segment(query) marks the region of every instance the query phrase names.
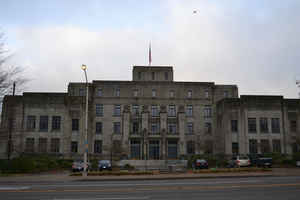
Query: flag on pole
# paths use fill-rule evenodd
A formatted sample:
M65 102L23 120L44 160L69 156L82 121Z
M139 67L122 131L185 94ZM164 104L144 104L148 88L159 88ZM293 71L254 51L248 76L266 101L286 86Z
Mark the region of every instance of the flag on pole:
M151 42L149 45L149 66L151 66L152 59L151 50Z

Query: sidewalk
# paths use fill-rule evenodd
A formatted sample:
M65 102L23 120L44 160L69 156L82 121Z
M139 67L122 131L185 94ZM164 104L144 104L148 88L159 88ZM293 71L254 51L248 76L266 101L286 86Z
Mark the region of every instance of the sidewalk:
M300 176L300 168L275 168L270 172L252 172L218 173L209 173L203 174L183 173L164 174L150 175L133 175L111 176L89 176L85 177L79 176L69 176L69 172L54 173L46 174L22 175L16 175L4 177L0 177L0 184L7 183L30 182L53 182L84 181L120 181L125 180L123 181L134 180L154 180L187 179L212 178L235 178L260 177L283 176Z

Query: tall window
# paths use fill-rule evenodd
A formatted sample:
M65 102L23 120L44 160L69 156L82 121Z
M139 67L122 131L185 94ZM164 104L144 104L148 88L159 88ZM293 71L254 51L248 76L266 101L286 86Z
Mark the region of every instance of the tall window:
M176 106L174 105L169 105L168 116L173 117L177 116L176 115Z
M120 116L121 114L121 105L115 105L114 108L114 116Z
M78 142L76 141L72 141L71 144L71 153L77 153L78 151Z
M156 90L154 89L152 89L152 97L156 97Z
M251 133L256 133L257 132L256 123L256 118L248 118L248 132Z
M140 72L138 72L138 80L141 80L142 78L142 73Z
M155 80L155 72L150 73L152 74L152 80Z
M205 106L204 109L204 118L211 118L212 116L212 110L211 106Z
M272 124L272 133L280 133L280 123L279 118L272 118L272 122L271 120Z
M212 140L206 140L205 142L204 149L204 153L207 154L213 154L213 145L214 145Z
M26 138L25 149L26 152L34 152L34 138Z
M188 90L187 96L188 98L192 98L192 90Z
M273 141L272 139L272 145L274 154L275 153L281 153L281 141L278 139L274 139Z
M256 149L258 149L257 140L255 139L250 139L249 142L249 153L252 154L257 154L258 150Z
M297 130L297 121L295 120L290 120L290 132L296 132Z
M207 134L211 134L212 132L212 127L211 122L205 122L205 133Z
M136 97L138 96L138 90L136 89L134 90L133 91L133 96Z
M261 142L260 146L261 144L261 153L264 153L262 154L266 153L270 153L270 145L269 140L265 139L263 139L259 142Z
M97 89L97 95L98 97L102 97L103 93L102 89Z
M53 153L59 153L60 149L60 139L58 138L52 138L51 141L50 151Z
M84 88L80 88L79 91L79 96L85 96L85 89Z
M174 98L175 96L175 94L174 90L172 90L169 92L169 96L170 98Z
M133 115L139 115L139 105L133 105L132 108Z
M168 80L168 72L166 72L164 73L165 77L165 80Z
M188 141L187 144L186 148L187 146L187 154L195 154L195 142L193 141Z
M193 115L193 106L191 105L187 105L186 114L188 117L192 117Z
M102 140L95 140L94 143L94 153L102 153Z
M41 153L46 153L47 151L47 138L39 138L38 151Z
M72 131L79 131L79 119L72 119Z
M228 98L228 91L224 91L224 98Z
M140 159L141 151L141 141L139 140L131 140L130 143L130 155L131 159Z
M204 93L205 98L209 98L209 93L207 89Z
M36 122L36 116L27 116L27 130L35 130Z
M151 108L151 113L152 117L158 117L159 115L158 106L156 105L152 105Z
M103 116L103 104L96 104L96 116L99 117Z
M120 134L121 132L120 126L120 122L114 122L113 124L114 130L114 134Z
M232 145L232 154L234 155L238 155L239 153L239 144L237 142L233 142Z
M268 119L266 118L260 118L260 132L263 133L268 133Z
M176 134L176 123L174 122L168 122L168 133L171 134Z
M102 134L102 122L96 122L96 134Z
M160 156L160 145L159 140L150 140L149 143L149 159L152 160L158 160Z
M152 123L151 124L151 134L155 135L159 133L159 123L158 122L154 122Z
M118 88L116 89L115 90L115 96L118 97L120 96L120 89Z
M168 140L167 146L168 152L168 158L171 159L175 159L177 158L178 150L178 144L176 143L179 143L175 140Z
M48 116L40 116L40 125L39 123L40 127L40 131L45 132L49 131L48 130Z
M188 122L187 125L187 134L188 134L190 135L194 133L193 128L193 123L192 122Z
M52 130L57 131L61 129L61 116L53 116L52 119Z
M238 132L238 120L231 120L231 132Z
M139 132L139 122L137 121L133 121L132 126L132 130L133 134L138 134Z

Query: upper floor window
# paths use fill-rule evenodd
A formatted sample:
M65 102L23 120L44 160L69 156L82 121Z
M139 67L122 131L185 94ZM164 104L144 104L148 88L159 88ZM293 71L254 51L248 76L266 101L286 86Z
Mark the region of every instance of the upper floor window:
M85 96L85 89L84 88L80 88L79 91L79 96Z
M268 133L269 132L268 129L268 119L266 118L260 118L260 132L263 133Z
M115 129L113 129L115 134L120 134L121 133L120 122L114 122L113 124L113 128Z
M168 116L173 117L177 116L176 115L176 106L174 105L169 105L168 114Z
M36 126L36 116L27 116L27 130L34 130Z
M118 88L116 89L115 90L115 96L118 97L120 96L120 89Z
M98 97L102 97L103 93L102 89L98 89L97 91L97 95Z
M79 131L79 119L72 119L72 131Z
M103 104L96 104L96 116L103 116Z
M168 80L168 72L166 72L164 73L165 79L166 80Z
M142 78L142 72L138 72L138 80L141 80Z
M256 133L257 132L256 123L256 118L248 118L248 132L251 133Z
M57 130L55 131L60 130L61 126L61 116L53 116L52 119L52 130Z
M296 132L297 130L297 121L295 120L290 120L290 132Z
M121 105L115 105L114 108L114 116L120 116L121 114Z
M209 94L208 90L206 90L204 96L205 94L205 98L209 98Z
M272 124L272 133L280 133L280 123L279 118L272 118L271 124L272 122L271 126Z
M156 97L156 90L154 89L152 89L152 97Z
M168 133L171 134L176 134L176 123L172 122L168 122Z
M192 122L188 122L187 125L187 134L193 134L193 123Z
M155 72L153 72L151 73L152 79L153 80L155 80Z
M238 120L231 120L231 132L238 132Z
M189 98L192 98L192 90L189 90L187 94L188 99Z
M158 107L157 105L152 105L151 108L151 113L152 117L156 117L159 116L159 112Z
M174 98L175 96L175 94L174 90L172 90L169 92L169 96L170 98Z
M228 91L224 91L224 97L227 98L228 96Z
M133 105L132 107L132 111L134 115L139 115L139 105Z
M48 116L40 116L40 125L39 123L40 127L40 131L47 132L48 130Z
M207 134L211 134L212 130L212 124L209 122L205 122L205 133Z
M102 134L102 122L96 122L96 134Z
M187 105L186 114L189 118L190 117L193 116L193 106L191 105Z
M212 110L211 106L205 106L204 111L204 118L211 118L212 116Z
M136 89L134 90L133 91L133 96L136 97L138 96L138 90Z
M139 132L139 122L137 121L133 121L132 126L132 130L133 134L138 134Z
M159 132L159 123L158 122L155 122L151 123L151 133L154 134L158 134Z

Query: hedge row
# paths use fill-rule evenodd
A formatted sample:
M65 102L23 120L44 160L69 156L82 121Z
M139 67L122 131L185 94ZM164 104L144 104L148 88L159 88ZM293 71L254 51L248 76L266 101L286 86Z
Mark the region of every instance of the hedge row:
M104 171L100 172L88 172L87 176L110 176L110 175L114 176L131 175L153 175L153 172L149 171ZM82 176L82 173L78 172L77 173L73 173L69 175L71 176Z

